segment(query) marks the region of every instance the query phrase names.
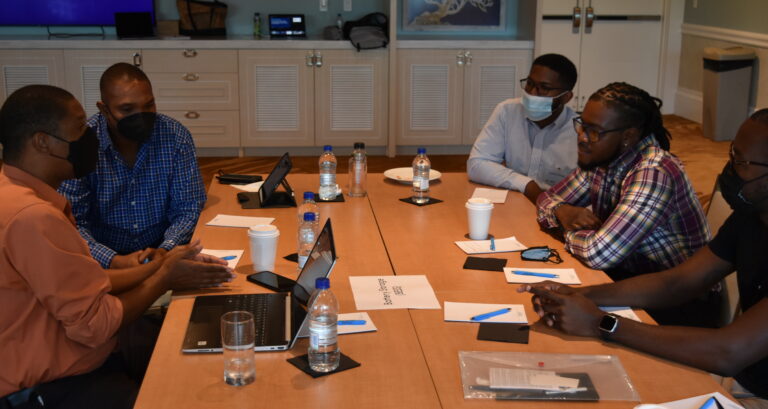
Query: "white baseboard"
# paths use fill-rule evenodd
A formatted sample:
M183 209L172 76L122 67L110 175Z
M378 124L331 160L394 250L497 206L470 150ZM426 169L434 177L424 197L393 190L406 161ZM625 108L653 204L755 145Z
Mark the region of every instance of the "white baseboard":
M698 123L702 123L702 107L703 101L702 92L685 88L679 87L675 96L675 114Z

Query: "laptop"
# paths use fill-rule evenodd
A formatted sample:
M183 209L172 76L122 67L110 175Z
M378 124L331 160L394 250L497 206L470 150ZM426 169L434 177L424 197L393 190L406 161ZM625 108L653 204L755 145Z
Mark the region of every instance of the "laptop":
M256 340L254 350L259 351L274 351L287 350L292 348L300 334L306 334L308 302L314 287L316 278L329 276L337 260L330 218L325 224L316 241L306 263L300 273L292 290L288 293L267 293L200 296L196 297L181 350L185 353L199 353L222 352L220 328L220 317L228 311L243 310L251 312L254 316L256 331Z
M238 200L244 209L288 207L296 207L296 202L294 196L294 192L286 178L292 167L292 163L289 154L286 152L279 160L265 180L257 192L241 192L237 194ZM282 185L285 191L277 191L278 186Z
M271 38L302 38L306 37L305 18L303 14L269 14L269 30Z

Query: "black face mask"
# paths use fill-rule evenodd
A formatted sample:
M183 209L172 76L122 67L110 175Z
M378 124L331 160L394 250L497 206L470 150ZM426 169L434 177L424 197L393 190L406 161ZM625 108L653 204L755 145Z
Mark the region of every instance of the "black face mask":
M139 143L143 143L150 139L155 123L157 114L153 112L141 112L124 117L117 122L117 128L121 135L129 139Z
M88 175L95 170L98 162L98 156L99 142L95 131L90 127L86 127L86 129L81 137L75 141L69 141L53 134L48 134L58 140L69 144L69 153L66 158L50 154L51 156L69 161L73 165L74 177L78 179Z
M768 199L768 195L756 200L749 200L743 196L743 192L744 186L767 176L768 174L762 175L747 181L742 180L735 171L731 162L729 160L726 164L722 172L718 177L718 183L724 199L735 212L744 213L756 213L758 210L757 205Z

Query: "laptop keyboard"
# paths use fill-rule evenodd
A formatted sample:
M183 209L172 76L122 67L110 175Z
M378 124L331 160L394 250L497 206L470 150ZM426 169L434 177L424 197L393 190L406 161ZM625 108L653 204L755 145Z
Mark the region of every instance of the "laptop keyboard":
M265 345L267 340L268 316L270 308L274 308L279 306L281 297L263 294L243 294L235 296L227 296L225 300L225 311L247 311L252 313L254 317L255 329L255 345Z

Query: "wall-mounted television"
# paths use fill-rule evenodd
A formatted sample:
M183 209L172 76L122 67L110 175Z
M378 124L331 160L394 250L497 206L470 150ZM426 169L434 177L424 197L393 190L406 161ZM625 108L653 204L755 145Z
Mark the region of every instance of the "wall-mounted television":
M13 26L35 25L40 26L62 26L83 25L108 26L115 25L114 12L150 12L154 22L154 0L0 0L0 25Z

